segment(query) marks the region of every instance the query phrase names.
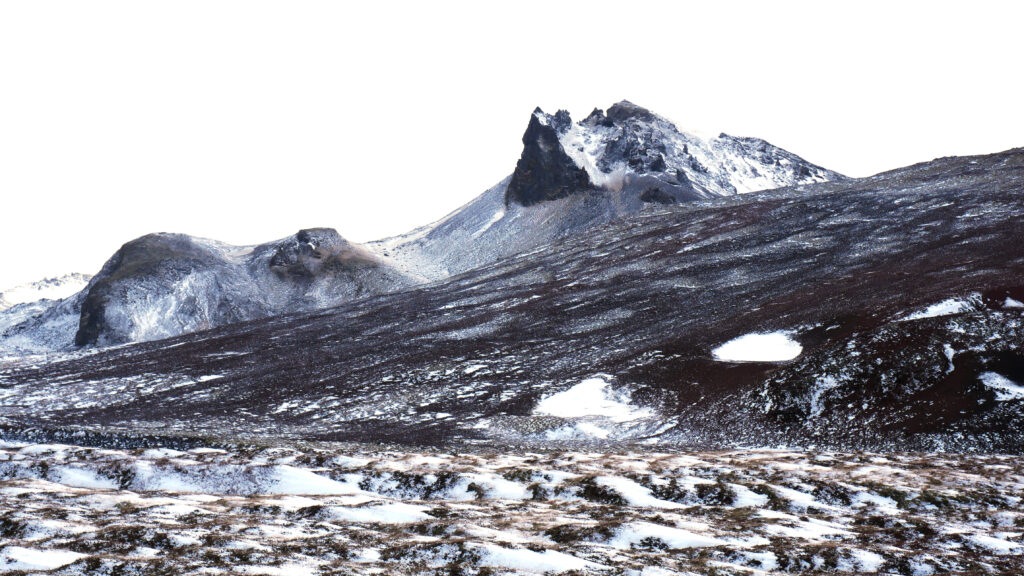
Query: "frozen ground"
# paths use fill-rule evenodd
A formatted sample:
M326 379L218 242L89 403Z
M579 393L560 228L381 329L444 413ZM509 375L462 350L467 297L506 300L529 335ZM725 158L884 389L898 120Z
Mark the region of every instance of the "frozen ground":
M631 574L638 575L705 574L881 573L888 574L1021 574L1024 548L1024 465L1018 457L768 451L681 453L428 453L353 447L112 450L59 445L0 443L0 572L79 574Z

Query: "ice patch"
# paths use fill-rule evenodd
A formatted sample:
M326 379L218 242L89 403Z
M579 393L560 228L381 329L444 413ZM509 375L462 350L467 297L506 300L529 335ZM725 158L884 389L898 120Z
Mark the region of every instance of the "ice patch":
M1024 308L1024 302L1019 301L1009 297L1007 297L1004 302L1003 305L1004 308L1016 309L1020 309Z
M783 362L791 360L799 356L802 351L802 346L791 338L792 332L788 331L777 331L768 333L751 333L733 339L714 349L712 353L716 360L732 362Z
M652 416L651 410L630 405L628 396L608 389L609 383L601 376L587 379L567 390L554 394L540 401L534 410L534 414L556 416L564 418L605 417L615 422L625 422Z
M995 372L985 372L979 375L979 380L987 387L993 389L996 393L996 401L1007 401L1024 399L1024 387Z

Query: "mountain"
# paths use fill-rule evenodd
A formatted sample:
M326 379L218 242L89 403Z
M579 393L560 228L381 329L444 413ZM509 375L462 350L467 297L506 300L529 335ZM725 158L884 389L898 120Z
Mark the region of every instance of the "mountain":
M574 123L566 110L550 115L537 108L532 114L523 137L523 150L514 172L476 199L437 222L398 237L370 243L370 247L408 268L436 280L550 243L554 240L653 206L703 200L780 187L840 180L843 176L810 163L793 154L755 138L738 138L723 134L716 138L707 138L679 131L670 121L625 100L611 106L606 114L597 108L584 120Z
M867 178L840 180L698 202L663 204L566 236L537 248L428 285L356 300L326 310L266 318L156 341L37 361L13 361L0 368L0 425L14 436L87 439L131 445L147 435L215 441L282 439L386 442L464 446L651 445L669 447L799 446L838 449L1024 452L1024 257L1018 245L1024 234L1024 148L985 156L939 159ZM592 193L574 193L535 206L574 201ZM504 205L506 189L493 195Z
M315 310L448 277L524 252L651 206L727 196L754 190L843 178L761 140L726 136L708 139L680 132L671 122L625 100L609 108L607 115L598 109L576 124L564 110L550 116L538 108L530 117L523 139L523 152L512 174L471 202L440 221L402 236L362 245L351 244L331 229L304 230L292 237L263 245L241 247L178 234L152 234L129 242L113 255L83 292L56 303L32 308L31 314L14 317L0 331L0 355L16 355L153 340L277 314Z
M75 339L75 345L107 345L158 339L221 325L291 312L315 310L367 295L390 291L413 284L415 280L362 248L343 239L334 229L321 228L301 231L285 239L257 246L237 247L213 241L172 234L152 234L125 244L104 266L91 283L81 308L81 320Z
M364 296L402 288L422 281L397 269L360 246L346 241L333 229L319 228L300 231L289 238L255 246L238 246L177 234L151 234L124 244L80 292L7 329L3 334L6 348L30 352L69 349L73 346L98 345L103 346L153 340L231 323L285 313L315 310Z

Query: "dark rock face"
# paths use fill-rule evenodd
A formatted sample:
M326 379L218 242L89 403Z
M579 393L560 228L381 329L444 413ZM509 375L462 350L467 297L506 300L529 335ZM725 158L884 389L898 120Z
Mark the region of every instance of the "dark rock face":
M630 120L636 120L642 122L651 122L657 119L655 115L647 109L634 104L626 100L624 100L613 105L608 109L607 118L613 123L620 124Z
M610 127L614 126L614 122L606 116L603 110L596 107L581 123L583 125L593 127L597 126Z
M161 338L281 313L316 309L366 295L397 289L414 283L407 276L344 239L333 229L319 228L301 231L290 238L250 248L241 248L178 234L150 234L125 244L104 266L89 285L81 306L80 322L75 338L75 345L109 345Z
M627 166L634 172L639 174L664 171L666 167L664 156L666 152L665 144L661 134L644 124L631 123L623 126L620 135L606 144L605 152L600 161L599 166L602 170L609 171L613 170L616 163L624 160Z
M549 123L541 120L543 113L538 108L532 116L523 138L524 149L513 174L506 193L506 204L513 202L526 206L564 197L593 188L586 171L576 165L563 149L558 137L558 128L566 129L571 121L567 112L561 111L553 117L556 121Z

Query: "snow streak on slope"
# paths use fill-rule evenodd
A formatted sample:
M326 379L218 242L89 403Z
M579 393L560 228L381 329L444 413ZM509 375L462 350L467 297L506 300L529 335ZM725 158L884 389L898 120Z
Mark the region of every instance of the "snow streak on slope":
M724 196L795 185L824 182L838 178L838 174L813 165L794 155L756 138L738 138L723 134L716 138L682 132L669 121L627 101L612 105L606 116L598 109L583 121L569 125L559 137L564 149L577 165L585 169L596 186L620 191L628 178L649 172L667 185L692 184L703 196ZM537 111L535 115L552 124L552 116Z

